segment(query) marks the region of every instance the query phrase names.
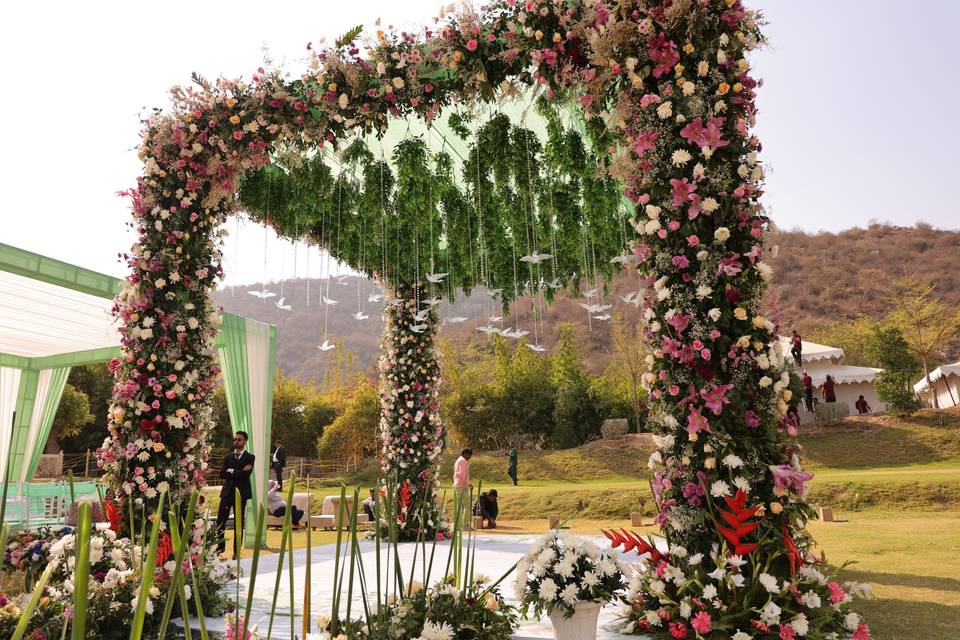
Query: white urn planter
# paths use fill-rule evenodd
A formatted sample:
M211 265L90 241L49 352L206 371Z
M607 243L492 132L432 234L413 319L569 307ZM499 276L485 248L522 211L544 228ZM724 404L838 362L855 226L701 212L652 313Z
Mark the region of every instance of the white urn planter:
M554 632L555 640L595 640L597 636L597 629L598 617L603 603L594 601L578 602L575 608L575 613L569 618L564 616L564 608L556 607L549 613Z

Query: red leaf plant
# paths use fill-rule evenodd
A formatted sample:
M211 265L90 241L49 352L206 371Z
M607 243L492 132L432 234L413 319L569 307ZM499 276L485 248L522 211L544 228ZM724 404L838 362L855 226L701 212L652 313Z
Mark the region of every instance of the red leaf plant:
M746 508L747 495L742 489L737 491L735 497L723 496L730 512L719 508L718 512L729 526L724 526L717 521L717 529L733 548L733 554L742 556L750 553L759 547L758 543L747 543L742 540L757 529L760 521L749 521L756 515L757 507Z
M608 531L601 529L601 533L611 541L611 547L616 548L623 544L623 552L627 553L635 549L639 557L648 552L653 563L659 562L665 555L658 551L655 546L645 539L635 533L622 529L619 532L614 530Z

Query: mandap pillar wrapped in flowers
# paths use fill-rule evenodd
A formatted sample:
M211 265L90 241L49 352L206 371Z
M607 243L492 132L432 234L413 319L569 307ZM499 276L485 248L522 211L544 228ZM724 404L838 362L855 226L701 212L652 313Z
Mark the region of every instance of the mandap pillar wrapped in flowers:
M397 285L384 308L385 325L379 362L381 411L380 426L382 474L397 496L396 523L401 538L416 537L421 527L431 534L442 528L444 517L439 503L434 500L438 483L438 461L443 448L445 432L439 409L439 394L441 371L435 344L438 325L435 307L437 300L427 300L428 291L421 286Z

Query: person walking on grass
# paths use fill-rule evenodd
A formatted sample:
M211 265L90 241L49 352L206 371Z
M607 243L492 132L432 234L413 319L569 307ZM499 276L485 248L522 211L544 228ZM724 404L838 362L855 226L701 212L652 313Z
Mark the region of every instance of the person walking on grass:
M453 477L454 496L457 522L458 520L465 529L468 523L464 522L463 517L469 510L470 490L472 486L470 479L470 460L472 457L472 450L469 448L464 448L454 464Z
M512 447L509 452L507 473L513 482L513 486L518 486L518 451L516 447Z
M250 478L255 460L255 455L245 450L248 439L247 433L243 431L237 431L233 437L234 450L225 455L221 468L220 473L223 484L220 495L220 501L216 523L217 550L219 554L225 552L225 528L226 522L232 510L235 520L239 518L240 535L234 541L234 558L239 558L240 544L244 523L245 509L247 502L252 497L252 490ZM236 491L240 496L240 513L236 514Z
M836 403L835 386L835 381L831 375L827 375L824 383L823 384L823 389L824 401L827 403Z
M274 450L271 457L271 465L275 471L279 490L282 491L283 487L283 470L285 467L287 459L287 455L285 449L282 445L281 441L277 439L274 444Z
M870 413L871 409L869 405L865 399L864 395L860 395L858 399L855 404L856 409L857 409L859 414L862 415Z

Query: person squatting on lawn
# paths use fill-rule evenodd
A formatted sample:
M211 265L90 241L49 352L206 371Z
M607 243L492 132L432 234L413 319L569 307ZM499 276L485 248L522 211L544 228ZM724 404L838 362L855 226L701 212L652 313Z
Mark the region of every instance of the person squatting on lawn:
M268 484L267 501L267 508L270 515L277 517L281 517L285 516L287 506L285 501L278 492L280 486L278 482L274 480L270 480ZM299 524L304 515L304 511L293 504L291 514L291 521L294 528L299 528Z
M490 529L496 528L496 521L498 514L498 494L496 488L483 492L479 495L473 509L473 514L482 518L481 528L485 526Z

